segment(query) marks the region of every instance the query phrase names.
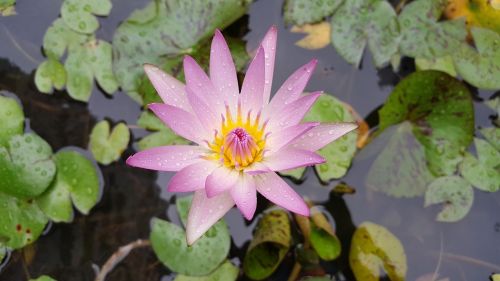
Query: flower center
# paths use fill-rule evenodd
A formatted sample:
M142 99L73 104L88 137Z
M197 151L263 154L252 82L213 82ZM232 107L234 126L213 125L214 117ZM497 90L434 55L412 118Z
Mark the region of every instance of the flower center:
M242 170L255 162L262 160L264 152L265 141L266 135L264 135L266 123L260 124L260 112L256 117L252 119L250 110L244 119L241 110L241 105L239 105L236 120L234 120L232 115L228 106L226 106L226 114L222 115L221 130L215 132L213 143L207 141L212 153L208 158L219 161L227 167Z

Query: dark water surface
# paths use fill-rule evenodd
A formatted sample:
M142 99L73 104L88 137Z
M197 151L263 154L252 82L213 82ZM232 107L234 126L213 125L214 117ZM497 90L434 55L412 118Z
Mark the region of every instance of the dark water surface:
M423 198L409 199L397 199L369 191L363 182L374 156L364 150L355 157L352 168L342 180L356 188L356 194L339 197L328 192L337 182L322 185L310 168L304 183L294 186L296 190L331 211L336 222L337 232L344 245L342 257L329 267L330 272L338 275L340 280L352 280L352 274L346 266L350 238L357 225L364 221L371 221L386 227L400 239L406 251L409 268L406 280L413 280L438 268L441 277L448 277L452 280L487 280L491 273L500 269L500 193L485 193L474 190L474 204L466 218L457 223L437 223L434 219L441 206L423 209ZM36 276L47 274L59 280L94 280L93 264L102 265L118 247L140 238L148 238L150 218L157 216L178 220L169 204L176 198L164 190L171 175L130 168L124 164L124 159L134 151L131 147L117 163L102 168L105 185L102 199L88 216L77 215L72 224L54 224L34 245L23 251L15 251L0 273L0 281L26 280L26 275ZM95 89L88 105L70 100L66 93L58 92L51 96L38 93L33 82L34 70L43 59L41 52L42 39L46 30L58 15L61 1L51 0L19 1L16 7L18 15L0 18L0 88L15 93L21 100L31 128L49 142L56 151L65 146L87 147L90 130L97 121L106 118L114 122L124 121L133 126L140 113L140 107L125 94L117 91L112 98ZM279 27L279 38L274 79L274 90L298 67L313 58L319 58L318 67L306 90L323 90L352 105L374 127L377 121L375 112L401 78L413 70L413 63L405 63L398 74L387 68L376 71L367 53L360 70L353 68L338 55L331 46L314 52L302 49L292 44L303 35L289 33L288 28L284 26L281 13L282 1L260 0L251 5L248 17L238 21L237 25L248 25L249 31L245 37L248 51L253 51L271 24ZM173 276L161 265L149 247L132 252L108 277L108 281L171 280ZM233 246L229 257L234 260L242 259L256 219L247 223L234 208L226 216L233 238ZM110 41L116 26L134 10L144 6L148 0L122 0L113 2L114 6L110 16L101 20L102 26L96 37ZM491 92L475 93L476 126L490 126L490 113L480 101L491 96ZM271 280L285 280L292 265L292 259L286 259L279 271ZM136 139L143 135L144 131L132 129L132 133ZM258 211L267 206L267 201L260 197Z

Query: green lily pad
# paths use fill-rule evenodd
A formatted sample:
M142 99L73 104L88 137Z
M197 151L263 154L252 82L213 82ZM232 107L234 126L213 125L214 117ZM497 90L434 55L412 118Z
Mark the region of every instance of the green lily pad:
M43 93L51 94L54 88L58 90L62 90L66 83L67 76L66 71L63 65L56 59L49 57L48 59L39 65L35 73L35 83L39 91Z
M456 77L457 73L455 69L453 60L451 56L446 56L444 57L439 57L431 59L421 58L415 58L415 64L418 71L427 70L436 70L440 71L445 72L454 77Z
M425 195L425 201L424 206L427 207L431 205L442 203L444 204L443 210L438 214L436 218L438 221L449 222L455 222L461 220L469 211L472 205L474 196L472 187L469 182L458 176L446 176L435 179L428 187L428 189Z
M186 226L187 222L187 219L193 196L185 196L183 197L177 197L176 202L176 207L179 217L180 218L183 225Z
M416 72L408 76L397 85L379 112L380 121L379 128L381 132L390 126L409 120L413 126L413 133L420 143L424 146L426 159L431 172L437 176L453 174L457 170L457 165L461 162L463 153L472 141L474 130L474 115L471 95L468 89L461 83L449 75L442 72L429 70Z
M110 0L64 0L61 9L61 16L62 18L68 26L77 32L89 34L94 33L99 27L99 22L94 15L103 16L108 16L112 8L112 4Z
M290 248L291 240L291 236L290 223L288 215L285 211L279 210L276 210L265 213L258 223L252 240L245 255L243 263L243 268L245 275L254 280L262 280L270 276L277 268Z
M467 153L465 156L463 161L460 165L460 172L463 177L474 186L479 189L483 191L492 192L496 192L500 187L500 171L480 161L473 156Z
M224 221L220 221L211 228L192 246L188 246L186 242L186 235L184 230L175 224L155 218L152 222L152 230L150 236L153 249L160 261L171 270L178 273L191 276L203 276L209 274L217 268L226 258L229 252L230 244L230 236L227 226Z
M107 165L118 160L123 152L127 148L130 138L130 132L127 126L123 123L117 124L110 133L110 125L108 121L104 120L96 124L92 130L89 143L89 149L95 158L100 164Z
M410 122L406 121L399 125L395 125L387 129L364 149L369 150L380 145L384 147L370 167L366 180L366 186L373 190L381 192L394 197L405 197L409 198L423 195L427 189L427 185L432 181L433 177L427 166L424 148L412 133L413 127Z
M319 150L318 153L326 159L326 162L315 166L315 169L321 181L327 182L333 179L338 179L345 175L350 166L356 150L356 145L357 133L350 132ZM354 122L355 118L344 103L332 96L327 94L322 94L304 118L304 122ZM293 170L281 172L280 174L300 179L305 171L305 167Z
M332 33L331 39L333 45L339 54L348 62L356 66L360 64L364 49L367 44L372 54L374 62L377 67L381 67L390 61L392 56L397 52L398 48L399 28L396 13L390 4L384 0L350 0L344 2L336 11L333 16L331 21Z
M487 166L489 167L496 168L500 165L500 151L498 150L491 144L488 141L477 138L474 138L474 141L477 153L479 160Z
M333 14L337 7L341 4L343 0L286 0L284 6L284 19L287 24L303 25L309 23L315 23L320 21L324 18Z
M41 138L33 133L29 133L24 135L17 135L10 138L6 147L0 147L0 191L11 195L23 198L32 198L37 196L44 192L51 182L56 172L56 168L52 158L52 148Z
M6 146L9 140L12 136L22 134L24 129L24 114L22 109L18 102L14 99L6 96L2 96L0 91L0 124L2 124L2 127L0 131L0 146Z
M189 141L177 135L152 113L148 111L145 111L141 113L136 125L145 129L153 131L154 132L144 137L137 143L139 150L143 150L155 147L171 145L178 145L189 144Z
M500 34L491 30L482 28L474 27L471 31L477 50L477 51L467 44L463 44L459 51L453 55L456 70L467 82L479 88L495 90L500 89L500 59Z
M490 276L490 280L493 281L500 281L500 274L496 273L497 274L493 274Z
M41 196L36 199L43 212L54 222L70 222L73 218L73 204L82 213L87 214L90 210L97 202L99 198L100 189L98 171L92 162L84 156L75 151L62 151L55 154L54 158L57 169L57 174L55 179L50 186Z
M41 276L35 279L30 279L30 281L58 281L48 276L44 275Z
M312 246L320 258L324 260L329 261L336 259L340 255L341 251L341 246L340 241L337 237L333 232L329 231L329 229L316 224L313 219L311 223L310 241Z
M202 277L195 276L177 275L174 281L234 281L238 278L239 268L235 266L230 262L226 261L218 268L210 274L206 276L200 276Z
M349 260L350 265L357 280L370 281L378 281L382 274L380 269L383 268L386 274L391 281L401 281L405 280L405 276L408 269L406 255L403 246L397 237L392 234L389 230L382 226L369 222L363 222L356 230L352 239Z
M112 47L108 42L92 39L69 52L68 56L65 62L65 66L67 73L67 89L70 96L74 99L81 101L88 101L92 92L94 77L105 92L111 94L117 90L118 86L112 71Z
M16 0L0 0L0 16L9 16L14 15L16 14L15 9Z
M500 129L495 127L490 127L488 128L484 128L480 130L481 133L485 138L488 142L496 148L496 150L500 151Z
M68 26L66 24L62 18L57 18L47 30L44 36L43 41L43 49L45 54L48 58L59 59L63 56L66 50L71 50L76 47L88 40L88 36L74 31Z
M416 58L433 59L449 55L454 56L465 41L467 34L466 26L464 19L450 21L438 22L440 17L447 2L446 0L421 0L411 2L404 8L399 16L399 20L401 31L400 53L404 55Z
M134 11L117 29L113 38L113 52L115 56L113 63L113 68L117 78L123 90L129 93L133 98L142 103L142 99L136 90L143 75L142 64L147 63L163 66L169 58L182 54L190 53L200 42L211 37L215 28L224 28L246 13L251 0L230 0L226 1L210 0L183 1L179 0L154 0L143 9Z
M29 199L20 199L0 192L0 213L2 214L0 217L0 239L4 246L14 249L19 249L35 241L41 234L48 221L48 219L33 200Z

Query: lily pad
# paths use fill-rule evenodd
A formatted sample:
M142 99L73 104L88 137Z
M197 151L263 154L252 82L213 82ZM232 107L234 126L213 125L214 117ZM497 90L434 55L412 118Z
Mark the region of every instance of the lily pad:
M94 77L105 92L111 94L117 90L118 86L112 71L112 46L107 42L100 40L91 39L85 43L80 45L69 52L68 56L65 62L65 66L67 73L67 89L70 96L77 100L84 101L88 101L92 92Z
M224 222L220 221L207 231L203 237L191 246L187 245L185 231L175 224L155 218L152 222L152 229L150 237L153 249L160 261L171 270L178 273L191 276L203 276L209 274L217 268L226 258L229 252L230 244L230 237L228 229Z
M324 18L333 14L337 7L341 4L343 0L286 0L284 6L284 17L285 23L290 24L302 25L310 23L315 23L320 21Z
M424 146L426 159L430 171L437 176L453 174L457 170L457 165L461 162L463 153L472 141L474 130L474 115L471 95L467 87L449 75L438 71L419 71L408 76L397 85L379 112L380 123L378 130L382 131L393 125L406 121L410 121L413 127L413 133L419 142Z
M425 202L424 206L427 207L435 204L444 203L443 210L438 214L436 218L438 221L449 222L455 222L461 220L469 211L472 205L474 196L472 187L468 181L458 176L448 176L435 179L428 187L428 189L425 195Z
M467 35L466 25L464 19L440 22L438 21L448 0L420 0L411 2L404 8L399 16L399 20L401 31L400 53L404 55L416 58L433 59L437 57L443 57L447 55L454 55L462 46Z
M279 210L276 210L265 213L258 223L252 240L245 255L243 263L243 268L245 275L254 280L262 280L270 276L277 268L290 248L291 240L291 236L290 223L288 215L285 211Z
M48 219L33 200L29 199L20 199L0 192L0 213L2 214L0 217L0 239L4 246L14 249L19 249L35 241L41 234L48 221Z
M453 56L457 73L465 79L469 83L479 88L495 90L500 89L500 59L500 34L491 30L476 27L471 29L472 36L473 36L477 51L470 46L463 44L462 48L456 53Z
M396 13L390 4L384 0L349 0L344 2L336 11L333 16L331 21L332 35L332 44L340 55L348 62L358 67L361 61L364 49L367 44L372 54L374 62L377 67L381 67L388 63L393 55L397 52L399 40L399 28Z
M328 261L334 260L340 255L341 251L341 245L339 240L335 234L333 228L324 215L321 212L312 210L310 229L311 229L310 236L310 241L311 245L321 259Z
M239 268L235 266L230 262L226 261L218 268L210 274L206 276L199 277L195 276L177 275L174 281L234 281L238 278Z
M56 281L56 280L48 276L44 275L41 276L35 279L30 279L30 281Z
M477 138L474 138L474 141L477 153L479 160L487 166L493 168L497 168L500 164L500 151L498 150L491 144L488 141Z
M43 212L54 222L70 222L73 217L73 204L82 213L87 214L90 210L97 202L99 198L100 189L98 171L92 162L84 156L75 151L62 151L55 154L54 158L57 169L57 174L55 179L50 186L41 196L36 199Z
M474 186L481 190L489 192L494 192L500 190L500 151L496 150L491 144L484 140L475 138L474 141L479 160L470 154L466 154L463 161L460 166L461 175Z
M314 24L307 24L300 26L293 26L290 31L293 33L303 33L307 35L294 44L303 48L312 50L324 48L331 43L330 33L331 35L331 27L329 22L324 21Z
M104 120L96 124L92 130L89 143L89 149L95 158L100 164L107 165L118 160L123 152L127 148L130 138L130 132L127 126L123 123L117 124L110 133L110 125L108 121Z
M152 113L148 111L145 111L141 113L136 125L145 129L153 131L154 132L144 137L137 143L139 150L143 150L155 147L171 145L176 145L189 144L189 141L177 135Z
M481 133L489 143L495 147L497 151L500 151L500 128L492 127L488 127L490 128L484 128L480 130Z
M315 169L321 181L327 182L333 179L338 179L345 175L351 164L352 159L356 151L357 129L356 133L350 132L319 150L318 153L326 159L326 163L317 165L316 164ZM322 94L304 118L304 122L354 122L355 118L350 111L349 107L336 98L327 94ZM299 179L304 172L306 168L301 168L289 171L281 172L282 175L291 176Z
M56 172L56 168L52 158L52 148L41 138L32 132L24 135L18 135L11 137L6 146L7 147L0 147L0 191L11 195L23 198L32 198L37 196L44 192L51 182Z
M153 0L143 9L134 11L117 29L113 38L113 51L114 55L113 66L117 79L123 90L128 92L132 97L142 103L141 97L137 92L138 83L143 75L142 64L147 63L163 66L169 58L177 55L189 53L202 41L212 36L215 28L224 28L243 15L246 11L251 1L247 0L230 0L226 1L210 0L183 1L178 0Z
M453 19L465 17L468 27L472 27L476 26L490 29L500 33L500 15L499 2L495 0L494 1L472 0L449 0L445 12L446 18Z
M61 9L61 16L62 18L68 26L77 32L89 34L94 33L99 27L99 23L97 19L94 15L103 16L108 16L112 8L112 4L110 0L64 0Z
M427 70L436 70L440 71L445 72L454 77L456 77L457 73L455 69L453 60L451 56L447 56L443 57L439 57L431 59L419 58L415 58L415 61L416 67L418 71Z
M3 262L4 257L7 255L7 248L1 244L0 245L0 264L4 263Z
M370 281L378 281L382 274L380 269L383 268L386 274L391 281L401 281L405 280L405 276L408 269L406 255L403 246L397 237L392 234L389 230L382 226L369 222L363 222L356 230L352 239L349 260L350 265L357 280Z
M57 18L47 30L44 36L43 41L43 48L45 55L49 58L56 59L60 59L65 54L66 50L71 50L76 47L88 40L88 36L74 31L68 26L66 24L62 18Z
M0 146L6 146L9 140L12 136L22 134L24 129L24 114L22 109L18 102L14 99L9 97L2 96L0 92L0 124L2 124L2 127L0 131Z
M422 195L424 194L428 184L432 181L433 177L427 166L424 148L412 133L413 127L410 122L406 121L399 125L395 125L387 129L364 149L369 150L380 145L383 149L372 164L366 178L366 186L373 190L381 192L394 197L405 197L409 198Z
M0 0L0 16L9 16L14 15L16 14L15 9L16 0Z
M49 94L53 92L53 88L58 90L62 90L66 84L67 76L66 71L63 65L56 59L49 57L48 59L39 65L35 73L35 83L37 87L40 92Z

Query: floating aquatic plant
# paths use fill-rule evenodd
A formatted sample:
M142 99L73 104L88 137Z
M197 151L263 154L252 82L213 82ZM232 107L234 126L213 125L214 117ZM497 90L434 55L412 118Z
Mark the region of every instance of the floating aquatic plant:
M257 191L274 203L293 212L307 216L310 210L300 196L283 180L275 172L323 163L325 159L314 152L356 128L355 123L338 123L300 122L321 93L302 94L317 62L313 60L298 69L284 84L269 102L274 64L277 34L276 28L272 27L266 35L249 67L240 92L234 64L226 42L220 31L216 31L211 47L209 77L189 55L184 58L185 85L153 65L146 65L145 70L164 103L149 104L149 108L177 134L195 143L195 145L162 146L140 152L130 157L126 162L132 166L162 171L177 171L168 186L168 190L174 192L194 192L193 202L188 217L186 231L188 245L192 244L200 237L231 208L236 205L247 219L252 219L256 208Z

